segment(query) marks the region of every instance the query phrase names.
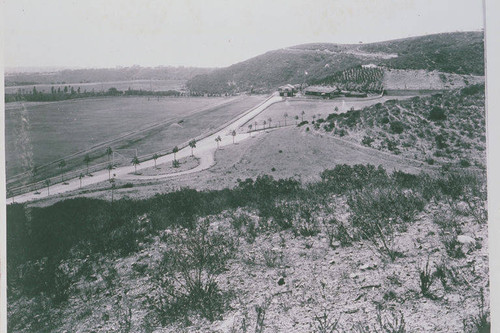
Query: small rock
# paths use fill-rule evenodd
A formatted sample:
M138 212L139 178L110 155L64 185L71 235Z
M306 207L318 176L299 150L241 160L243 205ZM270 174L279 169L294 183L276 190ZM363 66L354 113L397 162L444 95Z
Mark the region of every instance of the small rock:
M475 245L476 240L473 238L469 236L464 235L460 235L458 236L457 237L457 241L461 243L461 244L468 245Z
M357 273L352 273L348 276L352 279L354 279L359 277L359 274Z

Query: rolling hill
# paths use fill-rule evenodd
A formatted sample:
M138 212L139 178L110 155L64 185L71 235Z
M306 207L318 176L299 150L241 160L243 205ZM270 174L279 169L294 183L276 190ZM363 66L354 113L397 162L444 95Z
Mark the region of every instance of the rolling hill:
M225 68L217 69L211 72L196 76L187 82L188 88L193 91L208 93L218 93L248 91L265 92L285 83L300 84L321 81L328 81L328 78L337 75L341 71L364 64L373 64L396 69L404 69L436 71L459 74L484 75L484 32L457 32L430 35L368 44L342 44L322 43L306 44L272 51Z

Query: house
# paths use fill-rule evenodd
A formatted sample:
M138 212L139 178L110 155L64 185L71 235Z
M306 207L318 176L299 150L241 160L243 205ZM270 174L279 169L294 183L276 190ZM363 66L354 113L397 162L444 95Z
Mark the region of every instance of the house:
M282 96L289 97L293 96L296 91L297 93L297 89L293 86L289 84L285 84L287 85L280 86L278 89L279 95Z
M340 90L339 88L335 86L331 87L321 86L310 86L305 89L304 95L317 96L319 96L325 98L332 98L337 96L340 95Z

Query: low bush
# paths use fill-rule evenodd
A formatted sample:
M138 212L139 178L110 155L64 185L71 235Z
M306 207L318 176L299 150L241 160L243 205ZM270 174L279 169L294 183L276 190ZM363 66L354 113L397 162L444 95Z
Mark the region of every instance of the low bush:
M235 249L235 244L229 237L209 230L209 220L202 220L192 229L175 229L167 242L170 246L163 254L162 260L152 274L153 289L148 297L149 308L153 311L158 321L163 325L182 316L187 316L192 311L212 321L218 318L227 306L227 295L220 289L215 277L224 270L227 260L232 257Z

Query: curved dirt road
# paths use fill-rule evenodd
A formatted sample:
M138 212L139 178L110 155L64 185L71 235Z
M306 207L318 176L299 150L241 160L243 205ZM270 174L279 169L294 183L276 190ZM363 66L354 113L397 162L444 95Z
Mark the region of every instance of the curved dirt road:
M192 169L170 174L154 176L143 176L133 174L135 170L133 165L122 167L112 170L114 177L118 179L139 179L143 180L167 178L183 175L200 171L211 167L214 163L214 154L217 148L215 137L220 136L222 140L218 145L221 147L233 144L233 136L230 134L234 130L238 131L234 139L235 143L249 138L249 134L241 132L237 129L262 112L272 104L282 101L284 99L275 93L263 103L240 116L223 128L216 132L198 141L194 150L194 155L200 159L200 164L196 167ZM29 192L7 199L8 204L13 202L20 203L35 200L79 189L80 187L80 180L76 178L65 181L66 185L59 183L44 189L37 191ZM109 176L107 170L102 170L82 179L82 186L108 181ZM176 157L179 159L191 155L191 149L189 146L179 150ZM173 154L168 154L157 159L156 164L169 163L173 162ZM142 161L137 167L137 171L154 166L154 160ZM255 132L251 135L259 135L260 132Z

